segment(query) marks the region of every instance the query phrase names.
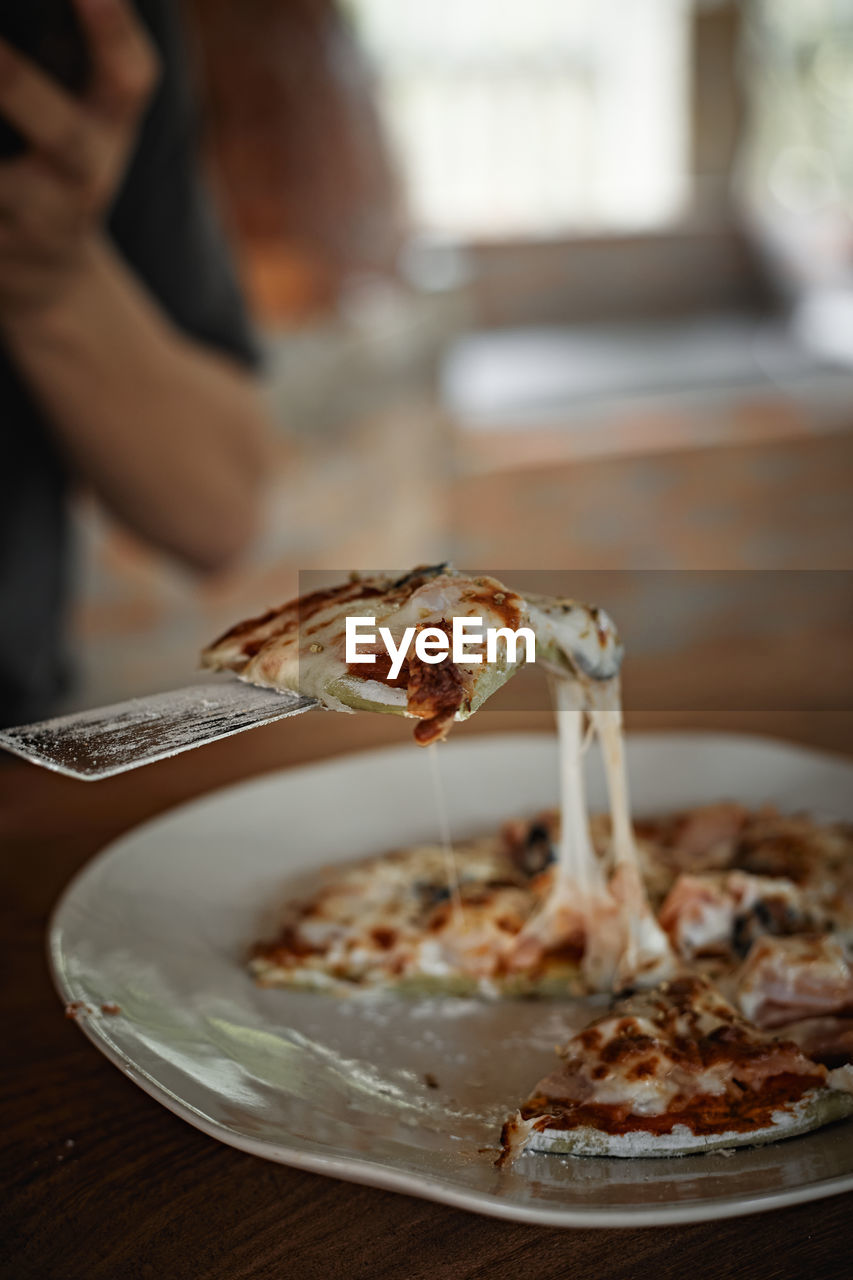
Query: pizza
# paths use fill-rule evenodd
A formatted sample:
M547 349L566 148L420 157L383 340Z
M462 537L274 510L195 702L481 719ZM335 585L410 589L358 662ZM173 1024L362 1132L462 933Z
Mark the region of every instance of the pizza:
M637 850L654 918L670 944L671 974L648 985L638 973L631 994L616 994L610 1008L559 1050L562 1065L543 1079L503 1128L501 1162L525 1151L580 1155L641 1156L677 1155L777 1141L843 1118L853 1110L853 899L839 888L837 869L853 858L853 833L846 826L722 805L700 807L638 822ZM455 874L441 845L419 845L325 871L319 888L300 903L287 903L277 934L253 947L250 970L261 985L306 987L344 993L392 990L410 995L476 995L493 998L542 996L577 1000L618 986L614 971L602 972L602 916L567 915L550 935L534 928L553 896L562 834L560 812L551 810L504 823L499 831L454 845ZM611 816L598 814L589 823L589 839L602 885L611 884L615 869ZM767 870L772 857L785 877L744 871L743 863ZM616 903L608 928L626 946ZM590 946L598 951L598 966L583 963ZM790 835L782 861L779 835Z
M811 1058L793 1041L768 1035L749 1022L704 977L687 973L647 991L617 1001L605 1015L596 1019L559 1049L560 1067L540 1081L516 1114L506 1121L502 1133L502 1164L525 1150L563 1154L629 1157L659 1157L759 1145L797 1135L853 1114L853 1094L844 1068L833 1071Z
M463 994L586 994L582 963L585 941L582 927L568 931L558 947L532 946L527 930L550 895L553 882L558 821L553 811L526 822L507 823L500 832L453 845L452 864L442 845L419 845L328 871L320 888L303 902L287 904L277 936L254 947L249 967L261 985L319 987L341 991L370 988Z
M285 906L278 936L255 947L251 969L263 984L352 987L444 984L490 994L499 990L560 989L566 994L600 994L620 987L614 974L583 966L584 953L593 945L601 954L602 917L551 910L551 925L543 926L543 911L553 900L563 837L561 813L554 809L504 823L498 832L453 844L452 861L441 844L422 844L326 870L314 894ZM657 842L650 833L674 821L671 816L656 823L646 818L636 845L643 877L659 887L645 899L664 937L672 973L689 966L740 986L754 1001L771 999L762 982L781 966L788 982L796 968L810 970L813 982L819 960L826 976L815 1014L839 1011L836 987L853 1009L853 974L843 966L838 949L853 932L853 900L839 895L829 860L814 860L811 888L783 877L755 876L736 865L757 848L750 837L746 856L730 849L731 869L671 876L679 846ZM607 889L618 873L609 815L592 817L587 831L596 881ZM841 829L797 818L802 837L808 829L815 859L818 849L840 851ZM708 819L699 808L692 824L681 815L692 865L699 864L696 829ZM806 1016L805 997L784 996L794 1010L787 1021ZM751 818L744 809L743 830L750 833L754 821L769 825L766 811ZM610 928L618 931L619 902L612 898ZM719 845L709 845L706 856L719 863ZM853 832L843 837L853 860ZM747 1011L762 1026L767 1020Z
M313 592L232 627L202 652L202 665L209 669L235 671L243 680L265 687L290 690L318 699L326 708L341 711L371 710L416 718L415 741L424 746L445 737L453 721L468 718L525 663L528 649L517 646L514 655L502 641L492 662L476 643L468 644L471 660L424 661L409 647L396 673L386 646L360 646L361 661L346 662L345 632L347 619L366 615L375 618L376 628L386 627L398 647L409 628L448 634L455 618L481 619L484 628L534 631L542 661L562 676L572 678L578 673L597 680L617 672L622 650L614 627L604 611L572 601L534 597L526 600L491 576L466 576L443 564L417 568L401 576L354 576L348 582Z
M581 962L584 982L595 987L654 981L673 971L673 948L652 913L644 886L631 825L623 750L618 675L623 650L612 622L603 610L568 599L532 595L526 598L490 576L466 576L444 564L419 568L401 576L354 577L349 582L309 594L230 629L202 653L203 666L232 670L249 682L313 696L330 709L394 712L418 718L414 740L428 746L445 737L453 721L471 715L527 658L505 646L460 662L448 655L438 662L419 660L409 644L404 658L392 667L387 645L356 662L346 660L347 619L368 616L389 635L398 651L421 628L445 637L457 618L479 619L483 627L516 632L525 627L534 637L536 656L553 678L561 745L562 832L547 893L525 921L517 943L521 955L558 951L568 933L593 920ZM599 867L588 838L581 759L586 718L602 744L612 815L612 870L608 876Z
M453 721L470 715L529 659L508 646L425 662L411 638L428 629L446 642L459 617L510 630L529 629L553 684L559 740L559 809L504 824L500 830L449 847L425 843L328 870L305 900L286 903L276 934L252 948L250 971L261 985L307 987L341 993L370 990L510 997L609 997L612 1006L560 1049L561 1065L543 1079L504 1127L502 1161L524 1150L625 1156L682 1154L777 1140L847 1116L853 1107L853 828L725 802L632 821L618 675L623 650L604 611L571 600L519 594L490 576L465 576L442 564L400 576L374 575L313 593L233 628L204 652L203 663L255 683L309 694L331 709L393 712L416 718L415 740L429 746L445 737ZM378 648L348 662L345 646L348 620L368 614L391 635L396 658ZM593 738L602 753L609 812L590 816L584 791L584 753Z
M620 999L558 1050L562 1065L542 1080L503 1129L501 1163L526 1150L580 1155L659 1156L758 1145L806 1132L853 1114L853 831L847 824L819 823L803 815L782 815L768 806L754 814L738 804L702 806L638 823L638 842L658 921L668 934L681 967L675 978Z
M534 637L536 656L553 678L560 734L562 810L566 816L545 893L523 920L516 943L518 969L531 969L537 955L559 951L571 933L594 921L580 961L583 983L596 987L655 981L673 971L672 944L653 916L643 883L631 825L623 752L618 674L623 648L605 611L569 599L521 595L490 576L464 576L443 563L398 576L361 577L312 593L230 629L202 653L203 666L234 671L246 681L313 696L330 709L392 712L416 717L415 741L429 746L445 736L453 721L469 716L526 661L529 650L510 652L508 644L462 662L448 654L438 663L418 659L410 644L396 668L378 647L356 662L346 659L347 619L369 616L390 635L397 652L422 628L445 637L458 618L479 619L483 627L516 632L525 627ZM586 717L602 744L612 812L612 867L606 873L598 864L588 836L581 761Z
M599 897L589 897L584 910L565 896L571 893L559 852L563 842L560 814L552 809L529 820L508 821L497 833L453 844L452 857L440 843L419 845L327 870L315 892L302 901L286 903L277 935L254 946L249 967L258 982L266 986L303 986L344 992L367 988L478 995L587 995L625 986L624 968L636 965L628 980L639 984L649 980L651 964L637 965L637 955L654 929L655 976L675 971L677 959L645 896L626 911L622 889L610 890L622 873L613 853L610 820L600 816L592 822L589 839Z

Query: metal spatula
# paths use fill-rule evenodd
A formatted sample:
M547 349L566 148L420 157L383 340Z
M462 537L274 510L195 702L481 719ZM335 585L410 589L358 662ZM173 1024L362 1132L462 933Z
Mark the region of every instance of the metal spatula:
M193 686L0 731L0 747L31 762L72 777L88 780L105 778L319 706L317 699L288 691L274 691L254 686L227 674ZM543 649L544 666L564 676L569 668L596 681L607 681L618 673L623 651L614 627L605 613L574 601L535 596L528 603Z
M318 707L318 700L287 691L279 692L253 686L226 675L188 688L133 699L103 708L89 710L0 731L0 747L31 762L72 777L87 780L103 779L148 764L260 725L264 725Z

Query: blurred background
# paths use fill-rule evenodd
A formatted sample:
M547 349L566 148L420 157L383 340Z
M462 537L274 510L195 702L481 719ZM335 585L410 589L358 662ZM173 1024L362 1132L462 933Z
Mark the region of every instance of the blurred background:
M142 547L83 503L75 639L80 679L69 705L82 706L187 683L201 645L229 623L295 594L300 570L395 567L450 558L462 569L565 570L617 615L635 666L693 640L709 620L673 615L663 632L640 622L637 585L587 576L614 570L774 571L784 600L784 571L821 571L787 623L766 606L789 639L775 683L802 675L805 652L826 706L843 675L831 655L850 652L853 532L853 0L318 0L185 0L208 166L265 348L267 393L280 432L265 531L246 565L214 580L198 581ZM718 695L730 707L761 679L762 645L746 632L756 660Z

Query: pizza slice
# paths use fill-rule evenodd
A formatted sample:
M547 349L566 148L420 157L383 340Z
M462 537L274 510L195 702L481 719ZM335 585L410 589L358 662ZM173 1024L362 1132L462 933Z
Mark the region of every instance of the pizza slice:
M492 578L468 578L449 573L444 565L416 570L397 579L379 576L360 578L295 599L280 608L230 629L202 653L203 667L233 670L250 683L278 689L289 689L318 699L325 707L340 711L369 710L417 717L416 739L422 746L444 736L453 720L467 718L513 674L520 661L517 653L511 661L505 646L494 662L474 661L456 663L449 657L435 664L422 661L410 648L395 673L387 647L359 645L360 662L346 662L346 623L348 617L374 617L376 630L386 626L399 647L407 628L431 628L446 634L454 616L481 617L487 626L519 628L527 623L524 601Z
M326 707L341 711L368 710L416 717L415 740L424 746L445 736L452 722L472 715L528 658L527 644L510 640L507 633L530 629L543 659L568 679L580 671L599 679L617 672L622 653L613 625L603 612L569 600L540 601L535 607L491 576L465 576L443 565L418 568L397 578L379 575L360 578L303 596L257 618L238 623L202 652L202 666L217 670L231 670L250 683L277 689L287 689L317 698ZM419 656L411 641L402 653L405 637L429 629L434 638L448 637L455 619L481 620L483 631L494 627L498 641L492 658L473 632L464 649L469 657L455 662L451 654L430 662ZM360 661L346 661L346 622L355 617L373 617L377 636L386 628L403 659L395 665L385 642L359 644Z
M682 975L651 990L617 1001L606 1015L596 1019L558 1051L563 1063L542 1081L502 1130L502 1164L526 1150L563 1154L632 1157L668 1156L763 1144L805 1132L853 1114L850 1068L833 1071L807 1057L794 1042L774 1039L747 1022L705 979L694 975Z

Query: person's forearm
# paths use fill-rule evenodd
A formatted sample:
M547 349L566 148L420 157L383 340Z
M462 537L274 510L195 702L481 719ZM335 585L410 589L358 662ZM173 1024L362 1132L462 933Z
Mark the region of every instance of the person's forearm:
M129 528L200 569L217 568L242 549L253 531L258 494L265 466L266 424L249 374L181 335L163 315L104 240L94 238L82 266L59 297L46 307L20 311L0 323L10 354L42 407L76 472Z

